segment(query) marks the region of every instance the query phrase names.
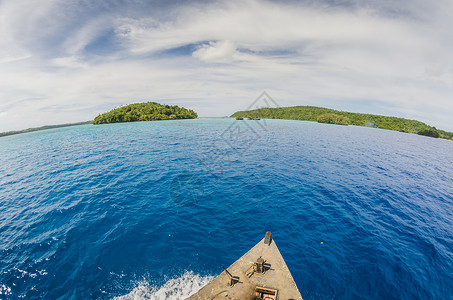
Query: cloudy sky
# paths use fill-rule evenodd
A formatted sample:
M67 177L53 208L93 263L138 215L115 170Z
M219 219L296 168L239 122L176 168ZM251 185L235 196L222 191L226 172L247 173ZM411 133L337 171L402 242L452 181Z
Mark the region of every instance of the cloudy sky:
M357 112L380 114L416 119L445 130L453 130L453 0L363 1L342 0L280 1L234 0L225 1L127 0L96 1L84 0L50 0L37 2L30 0L0 0L0 132L38 126L90 120L99 114L121 105L149 100L192 108L202 117L231 115L234 111L246 109L264 90L281 106L313 105Z

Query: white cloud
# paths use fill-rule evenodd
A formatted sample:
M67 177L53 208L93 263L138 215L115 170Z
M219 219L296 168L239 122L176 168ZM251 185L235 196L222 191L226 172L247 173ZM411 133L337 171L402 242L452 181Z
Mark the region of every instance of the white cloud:
M113 23L113 19L108 16L100 16L97 18L89 21L81 26L81 28L76 29L74 33L64 40L63 47L65 53L72 54L76 54L80 53L83 49L98 38L101 34L110 29Z
M59 57L52 60L53 65L54 65L58 67L73 68L89 68L90 65L79 58L75 56L68 56L66 57Z
M234 45L231 41L225 40L224 41L212 42L203 45L198 49L192 53L192 56L201 60L205 62L229 62L233 60L235 56L239 54Z
M314 105L415 118L444 129L452 130L453 58L451 33L453 4L448 1L428 3L416 0L403 3L390 2L381 7L379 2L349 6L333 6L326 2L309 5L293 3L289 4L261 1L219 1L208 4L187 4L169 8L138 9L131 6L112 9L85 7L75 0L47 2L34 10L28 1L8 0L0 2L0 111L9 112L0 118L0 131L90 119L113 106L146 99L180 103L195 109L203 116L223 116L246 107L265 89L282 105ZM90 52L89 45L104 46L104 52ZM107 42L103 40L106 34L111 39Z

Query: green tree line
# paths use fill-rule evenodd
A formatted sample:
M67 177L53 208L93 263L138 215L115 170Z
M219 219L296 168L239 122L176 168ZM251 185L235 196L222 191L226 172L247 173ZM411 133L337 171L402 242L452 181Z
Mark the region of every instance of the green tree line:
M242 118L262 118L285 119L311 121L347 125L365 126L417 134L453 140L453 133L441 130L419 121L401 118L369 114L348 112L340 111L326 108L311 106L296 106L292 107L270 108L263 108L247 111L239 111L234 113L231 117Z
M193 119L199 116L192 110L177 106L164 105L154 102L148 102L146 103L138 103L132 104L111 110L111 111L99 115L94 119L93 124L117 123L122 122L149 121L160 120L187 119Z

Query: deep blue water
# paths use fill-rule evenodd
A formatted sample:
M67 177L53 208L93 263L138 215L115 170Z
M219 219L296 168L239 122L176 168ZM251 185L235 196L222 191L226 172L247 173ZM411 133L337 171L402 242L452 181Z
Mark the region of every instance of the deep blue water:
M453 299L453 142L444 140L377 129L280 120L240 121L229 119L202 119L194 120L131 123L94 126L88 125L50 130L0 138L0 298L55 299L105 299L119 296L130 297L140 295L149 299L175 299L195 290L246 252L270 230L291 271L304 299Z

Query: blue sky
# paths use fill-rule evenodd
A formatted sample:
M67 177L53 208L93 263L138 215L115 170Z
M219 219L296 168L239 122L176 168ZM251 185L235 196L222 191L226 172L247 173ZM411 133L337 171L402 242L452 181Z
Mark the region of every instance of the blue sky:
M47 1L1 0L0 5L0 132L44 125L90 120L99 114L121 105L148 100L192 108L203 117L228 115L248 107L263 91L267 91L280 106L314 105L350 111L389 115L419 120L442 129L453 131L453 34L453 2L444 0L434 1L259 1L255 0L205 1L125 1L51 0Z

